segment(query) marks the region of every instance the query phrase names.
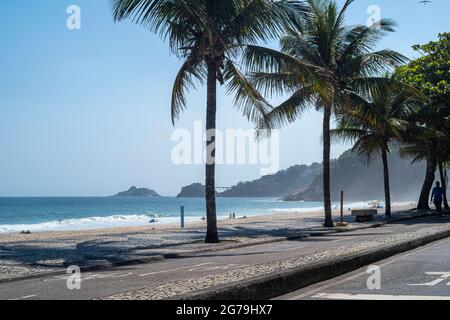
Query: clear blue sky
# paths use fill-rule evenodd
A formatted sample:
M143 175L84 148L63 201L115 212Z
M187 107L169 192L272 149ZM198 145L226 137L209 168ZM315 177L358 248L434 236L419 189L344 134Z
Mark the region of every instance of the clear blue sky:
M167 45L139 26L129 23L113 24L107 0L2 0L0 4L1 19L0 82L0 196L54 196L108 195L133 185L146 186L166 195L175 195L182 185L203 180L203 166L173 166L170 159L172 126L170 120L169 106L171 85L180 63L175 57L169 55ZM350 10L348 23L365 23L368 17L366 10L369 5L380 5L382 16L392 18L399 23L398 32L386 38L381 44L412 57L411 45L436 39L438 32L450 31L450 2L446 0L434 0L428 5L420 5L418 0L357 0ZM281 132L281 168L301 163L309 163L321 160L321 115L312 111L301 121ZM217 175L218 185L228 185L260 176L257 166L219 166ZM219 102L219 128L252 128L232 107L232 100L221 92ZM192 128L194 120L204 120L204 89L189 95L189 108L177 127ZM80 5L82 12L82 31L69 31L65 26L67 17L66 8L72 4ZM338 156L346 147L337 145L333 147L333 155Z

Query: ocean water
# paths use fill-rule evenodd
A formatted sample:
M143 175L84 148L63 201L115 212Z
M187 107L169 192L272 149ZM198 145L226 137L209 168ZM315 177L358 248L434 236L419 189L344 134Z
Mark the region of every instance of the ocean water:
M5 233L25 231L69 231L113 227L142 226L149 225L151 220L155 219L157 224L180 223L180 206L185 206L186 222L199 221L205 214L205 207L204 200L200 198L174 198L170 197L152 198L88 197L80 198L0 198L0 233ZM224 219L234 212L239 217L264 215L291 212L297 212L317 210L322 210L322 204L317 202L284 202L274 198L217 198L217 207L219 219Z

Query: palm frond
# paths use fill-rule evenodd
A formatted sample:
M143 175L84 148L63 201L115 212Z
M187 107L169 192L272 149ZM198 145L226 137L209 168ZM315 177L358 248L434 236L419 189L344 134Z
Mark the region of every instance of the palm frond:
M427 151L425 147L420 145L403 145L400 149L400 154L402 157L411 159L412 163L416 163L426 159L427 155Z
M309 108L314 105L317 98L317 92L313 86L308 86L297 91L289 98L281 104L269 112L259 123L257 129L258 131L263 130L270 134L270 130L280 128L285 125L293 122L305 112Z
M252 45L248 45L243 54L243 67L244 67L251 72L256 72L277 73L289 70L298 74L299 79L306 81L307 78L316 77L317 75L326 76L328 73L323 69L318 66L290 55L284 52L276 51L278 50Z
M175 124L183 110L186 108L186 91L191 88L191 89L195 89L195 80L202 85L204 81L204 77L205 71L204 67L193 57L188 57L181 67L175 79L172 91L171 107L171 111L172 123Z
M364 136L367 135L368 131L364 129L348 127L339 127L330 131L331 135L331 137L335 142L354 143L359 139Z
M396 23L389 19L381 19L377 25L377 27L369 27L365 25L358 25L348 30L343 37L343 44L339 51L340 51L337 64L342 65L354 57L369 53L374 49L381 38L387 33L395 31Z
M244 115L251 121L258 123L271 108L269 104L260 93L256 90L252 84L238 69L229 59L226 63L225 68L224 77L227 82L227 89L228 93L233 93L235 97L234 105L243 112Z

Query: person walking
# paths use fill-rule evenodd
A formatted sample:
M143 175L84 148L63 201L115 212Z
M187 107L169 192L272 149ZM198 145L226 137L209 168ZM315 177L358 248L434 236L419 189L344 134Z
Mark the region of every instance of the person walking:
M444 189L441 187L440 182L436 182L436 187L432 189L431 202L434 202L434 204L436 208L436 213L442 213L442 205L443 201Z

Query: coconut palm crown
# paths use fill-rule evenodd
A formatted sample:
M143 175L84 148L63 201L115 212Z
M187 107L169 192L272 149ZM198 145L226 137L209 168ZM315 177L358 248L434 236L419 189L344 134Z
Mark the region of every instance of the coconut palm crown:
M324 113L323 124L323 179L325 218L325 226L333 227L331 203L330 168L330 128L332 115L352 103L354 94L362 90L368 91L380 82L379 76L408 60L402 55L389 49L375 51L376 45L385 34L394 31L395 23L385 18L371 26L363 25L347 26L344 21L348 8L355 0L347 0L341 9L333 0L307 0L308 13L301 24L287 28L286 34L280 41L281 51L255 46L248 46L244 58L245 64L252 74L254 84L262 92L270 96L280 94L288 94L289 98L271 110L262 120L259 129L274 129L295 121L311 106Z

